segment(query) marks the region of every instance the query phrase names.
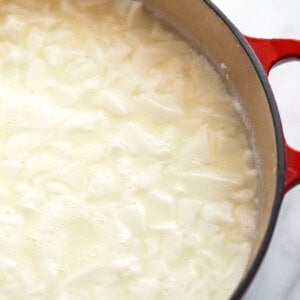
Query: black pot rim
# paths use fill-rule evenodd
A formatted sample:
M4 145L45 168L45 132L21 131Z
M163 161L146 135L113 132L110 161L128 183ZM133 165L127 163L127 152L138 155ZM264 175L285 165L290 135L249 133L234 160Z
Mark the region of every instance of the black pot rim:
M263 87L271 113L275 134L277 153L277 167L276 190L271 215L265 236L264 237L256 256L249 270L237 287L233 293L230 299L233 300L241 299L247 289L251 283L267 251L277 220L284 193L284 174L285 169L284 140L279 112L275 101L274 96L265 72L259 60L241 32L237 28L217 6L209 0L203 0L216 14L233 33L249 58L254 67L258 77Z

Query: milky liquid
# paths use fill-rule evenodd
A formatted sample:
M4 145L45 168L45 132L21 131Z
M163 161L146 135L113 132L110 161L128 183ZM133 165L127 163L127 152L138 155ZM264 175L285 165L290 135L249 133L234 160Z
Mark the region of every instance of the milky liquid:
M124 0L97 0L55 1L12 0L0 2L0 236L0 299L186 299L223 299L228 297L242 276L252 248L257 216L256 177L252 153L245 129L232 98L211 65L176 35L167 31L143 11L140 2Z

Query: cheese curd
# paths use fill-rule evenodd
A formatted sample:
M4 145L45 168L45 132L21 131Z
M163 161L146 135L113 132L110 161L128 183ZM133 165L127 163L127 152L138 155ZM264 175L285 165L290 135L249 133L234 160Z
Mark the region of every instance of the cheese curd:
M144 299L223 299L229 296L241 277L250 254L256 225L257 209L256 191L257 178L253 155L235 100L229 95L216 72L203 56L197 54L177 35L169 31L143 11L141 2L126 0L58 0L46 1L24 0L1 0L0 13L0 233L0 299L73 299Z

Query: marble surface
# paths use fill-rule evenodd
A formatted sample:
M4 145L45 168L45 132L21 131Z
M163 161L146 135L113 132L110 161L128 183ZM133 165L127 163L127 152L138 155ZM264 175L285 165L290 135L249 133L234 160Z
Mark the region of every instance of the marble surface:
M300 299L300 185L291 191L285 196L276 228L271 244L261 267L245 296L245 300L296 300ZM237 1L233 0L213 0L216 5L224 12L244 34L260 37L287 37L300 39L300 0L241 0ZM282 65L272 70L270 76L270 81L278 104L282 119L284 131L288 142L296 148L300 149L300 60Z

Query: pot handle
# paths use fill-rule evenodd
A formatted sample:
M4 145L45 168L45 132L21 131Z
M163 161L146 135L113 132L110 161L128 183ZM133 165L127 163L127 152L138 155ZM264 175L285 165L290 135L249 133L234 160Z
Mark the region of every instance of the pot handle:
M268 39L256 38L245 36L246 39L251 46L262 65L267 75L268 75L271 69L276 63L281 62L285 62L282 60L289 58L300 58L300 40L286 39ZM285 176L285 183L284 188L285 192L286 192L295 185L300 182L300 152L288 145L285 140L285 159L286 163Z

